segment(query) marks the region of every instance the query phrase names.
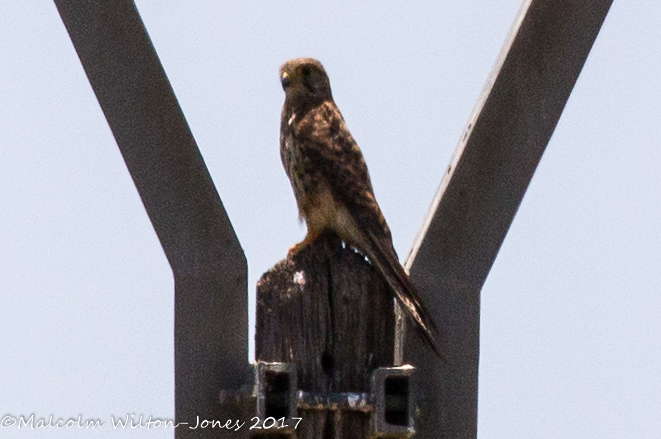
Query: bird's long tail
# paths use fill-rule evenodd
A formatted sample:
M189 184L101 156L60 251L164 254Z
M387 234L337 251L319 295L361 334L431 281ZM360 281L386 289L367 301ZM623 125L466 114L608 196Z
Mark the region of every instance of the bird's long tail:
M411 282L407 274L399 262L393 250L384 247L382 240L369 231L364 234L365 241L363 245L369 259L385 280L404 310L405 314L413 321L415 330L430 347L440 358L444 359L431 330L437 333L437 327L430 314L424 305L416 289Z

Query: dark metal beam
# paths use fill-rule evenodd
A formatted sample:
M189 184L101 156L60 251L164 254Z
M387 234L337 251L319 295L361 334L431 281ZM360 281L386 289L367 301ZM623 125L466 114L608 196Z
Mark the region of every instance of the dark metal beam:
M477 434L477 401L478 379L480 292L546 146L551 136L613 0L534 0L524 2L449 166L407 261L411 276L441 329L440 340L448 364L438 362L414 335L407 338L404 361L416 365L416 388L422 391L417 400L422 412L417 422L418 438L475 438Z
M218 392L223 388L233 388L242 384L248 367L247 266L244 254L182 112L133 1L129 0L55 0L56 5L115 138L173 271L175 283L175 403L177 421L195 424L197 415L202 419L222 419L228 415L219 413ZM176 429L176 437L211 437L218 432L211 429L192 430L181 426Z

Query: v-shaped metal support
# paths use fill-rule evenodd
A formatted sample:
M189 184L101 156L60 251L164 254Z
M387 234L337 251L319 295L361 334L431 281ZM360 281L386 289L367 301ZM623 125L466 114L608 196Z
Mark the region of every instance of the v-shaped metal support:
M525 0L456 151L406 263L413 280L438 323L447 364L435 361L413 336L405 342L404 361L415 365L420 413L416 424L419 438L476 438L480 290L613 0ZM132 0L54 0L113 133L172 268L175 280L175 390L177 422L194 422L196 416L222 420L216 409L219 389L240 386L248 369L246 259L169 83ZM217 430L193 430L177 428L176 437L213 437Z
M238 387L247 377L248 368L247 267L246 259L180 107L135 6L132 0L55 0L56 5L115 138L172 269L175 283L175 422L195 425L197 419L226 419L229 415L219 412L218 396L220 389ZM175 429L176 438L193 437L197 438L218 437L218 429L190 429L182 425Z
M477 434L477 408L480 304L480 292L550 138L613 0L525 0L520 10L448 167L443 173L443 179L406 262L412 279L440 328L441 347L448 360L447 365L436 361L415 336L407 338L403 362L415 365L418 370L414 387L421 392L417 399L421 411L416 425L418 438L475 438Z

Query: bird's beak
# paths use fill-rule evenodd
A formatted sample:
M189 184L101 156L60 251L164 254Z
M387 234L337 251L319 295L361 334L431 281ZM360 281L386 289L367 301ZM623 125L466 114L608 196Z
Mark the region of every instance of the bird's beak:
M284 91L290 85L290 81L288 73L284 72L283 71L281 78L281 83Z

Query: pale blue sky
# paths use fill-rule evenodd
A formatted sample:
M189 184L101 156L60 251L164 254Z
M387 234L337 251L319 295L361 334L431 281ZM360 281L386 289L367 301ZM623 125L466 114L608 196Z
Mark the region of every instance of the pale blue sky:
M661 2L615 1L483 289L482 302L478 438L658 438L661 433L661 172L661 122ZM131 414L173 418L173 284L171 272L116 145L53 3L45 0L0 3L0 218L0 414L95 418L107 424L94 437L173 437L172 430L118 432L113 430L109 418ZM424 5L407 2L247 2L228 5L212 1L183 2L138 0L137 5L248 258L251 299L257 279L303 237L306 228L298 224L294 198L280 162L278 146L279 117L283 96L278 80L278 65L295 56L320 58L329 73L335 97L368 162L377 197L391 227L399 255L405 257L519 7L519 1L450 1ZM0 437L43 438L91 437L78 430L19 431L15 428L0 429Z

